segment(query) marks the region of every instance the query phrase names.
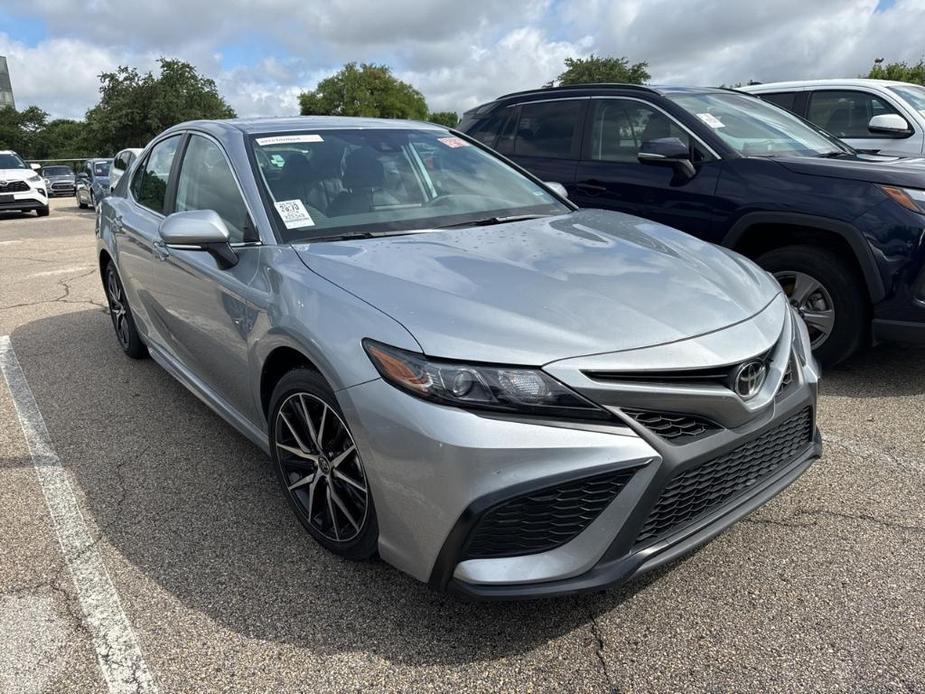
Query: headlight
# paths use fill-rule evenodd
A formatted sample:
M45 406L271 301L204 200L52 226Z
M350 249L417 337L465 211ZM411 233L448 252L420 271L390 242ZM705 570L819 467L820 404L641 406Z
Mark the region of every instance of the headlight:
M28 182L39 183L43 180L39 175L35 174L34 174L27 178Z
M918 213L925 214L925 190L909 188L904 188L889 186L879 186L886 195L905 208Z
M414 396L441 404L465 408L586 419L606 419L610 417L608 413L569 389L539 369L459 363L429 359L421 354L400 349L368 339L363 339L364 348L383 379L392 385Z

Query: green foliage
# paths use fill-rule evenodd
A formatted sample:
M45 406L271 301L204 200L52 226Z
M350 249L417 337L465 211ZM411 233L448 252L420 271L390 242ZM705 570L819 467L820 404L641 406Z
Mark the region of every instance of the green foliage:
M48 114L36 106L31 106L19 112L11 106L0 107L0 149L12 149L25 158L31 158L36 147L38 138L47 121Z
M416 119L423 120L427 118L428 112L424 97L417 89L393 76L389 67L382 65L352 63L347 64L337 73L321 81L314 91L303 92L299 97L301 115L329 115Z
M235 113L219 94L214 81L200 75L192 65L180 60L160 58L160 75L156 76L150 72L142 74L136 69L120 65L114 72L101 74L100 102L86 113L87 142L97 155L111 155L125 147L140 147L166 128L184 121L200 119L233 118Z
M908 65L904 62L898 62L885 64L881 63L874 63L866 77L873 79L893 80L925 85L925 60L920 60L918 64L914 65Z
M426 121L451 128L455 128L459 123L459 117L457 113L453 112L432 112L428 114Z
M85 131L83 123L77 121L65 119L57 119L48 123L45 128L38 133L35 140L35 145L30 157L40 159L74 158L84 158L92 155L93 151L86 142Z
M565 70L552 82L548 83L546 87L588 83L619 83L644 84L651 78L647 68L649 63L643 62L630 64L628 59L624 57L599 57L592 54L589 58L565 58Z

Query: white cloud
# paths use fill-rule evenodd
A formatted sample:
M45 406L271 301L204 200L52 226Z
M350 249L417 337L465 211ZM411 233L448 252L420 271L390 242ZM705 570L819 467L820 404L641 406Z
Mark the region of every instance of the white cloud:
M524 0L471 0L462 6L455 0L326 0L195 0L127 3L122 0L92 0L81 7L81 22L73 22L73 12L62 13L57 0L35 0L24 10L40 17L53 37L31 46L0 32L0 54L8 56L18 105L37 104L55 116L79 117L98 99L98 74L124 63L152 70L160 54L188 60L216 81L225 97L242 116L295 114L298 94L351 60L385 63L422 91L433 109L463 111L503 93L542 85L561 71L564 57L590 54L627 56L631 61L648 61L655 82L708 85L757 79L761 81L855 75L866 72L874 57L917 62L922 56L919 28L925 25L925 0L898 0L887 11L875 12L879 0L778 0L759 4L726 0Z

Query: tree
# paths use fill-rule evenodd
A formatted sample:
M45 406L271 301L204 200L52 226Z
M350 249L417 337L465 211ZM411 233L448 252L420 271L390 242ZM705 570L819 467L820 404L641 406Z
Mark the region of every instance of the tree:
M393 76L390 68L384 65L351 63L347 64L337 73L321 81L314 91L303 92L299 97L301 115L325 115L358 116L388 118L427 119L428 111L424 97L417 89Z
M459 116L454 112L430 112L427 117L427 121L435 124L442 125L447 127L454 128L459 124Z
M100 102L86 113L87 141L98 154L112 154L125 147L140 147L166 128L186 120L232 118L236 114L219 94L214 80L199 75L192 65L180 60L160 58L160 75L155 77L151 72L142 74L135 68L120 66L113 72L100 74Z
M0 107L0 149L12 149L25 158L34 158L38 137L46 125L48 114L37 106L30 106L22 111L18 111L11 106Z
M45 159L68 158L76 159L91 156L93 151L87 143L85 127L82 122L66 119L57 119L49 122L36 136L34 150L30 157Z
M544 86L550 87L573 84L594 83L619 83L644 84L651 78L647 68L649 63L641 62L631 65L626 57L599 57L592 54L589 58L565 58L565 69L556 79Z
M875 79L893 80L913 83L925 85L925 60L920 60L918 64L914 65L908 65L904 62L899 62L884 64L882 59L877 59L867 75L868 78Z

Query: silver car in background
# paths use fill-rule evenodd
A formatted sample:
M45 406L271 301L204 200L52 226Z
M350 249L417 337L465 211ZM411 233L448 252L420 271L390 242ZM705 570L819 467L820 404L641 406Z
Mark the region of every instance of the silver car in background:
M101 207L97 230L100 267L117 338L129 357L149 355L273 458L283 490L298 519L324 547L352 559L379 556L419 580L474 596L501 598L547 596L614 585L703 543L789 485L821 454L815 412L818 373L805 329L772 277L741 256L664 226L620 213L576 209L565 198L486 148L441 126L399 121L311 117L307 118L189 122L156 137Z

